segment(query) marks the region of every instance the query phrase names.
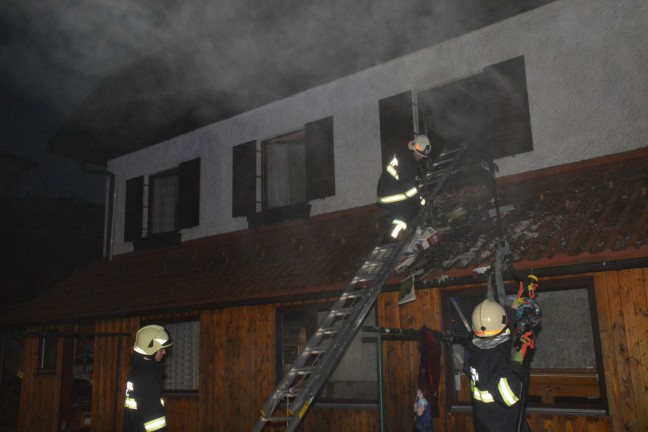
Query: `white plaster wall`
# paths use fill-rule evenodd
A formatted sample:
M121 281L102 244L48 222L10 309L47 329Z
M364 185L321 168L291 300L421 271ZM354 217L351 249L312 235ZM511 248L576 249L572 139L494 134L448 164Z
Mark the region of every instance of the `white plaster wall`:
M197 157L201 157L201 226L183 231L183 241L246 228L245 218L231 219L232 146L255 139L261 140L300 128L308 122L332 115L334 120L336 196L311 202L313 215L369 204L375 201L375 185L381 169L378 100L408 90L423 90L480 72L486 66L521 55L525 57L534 152L497 160L501 176L562 164L646 146L648 131L648 53L647 46L648 0L565 0L554 3L429 48L259 108L148 148L110 161L108 168L117 176L114 254L131 251L131 244L122 243L125 181L142 174L151 175Z

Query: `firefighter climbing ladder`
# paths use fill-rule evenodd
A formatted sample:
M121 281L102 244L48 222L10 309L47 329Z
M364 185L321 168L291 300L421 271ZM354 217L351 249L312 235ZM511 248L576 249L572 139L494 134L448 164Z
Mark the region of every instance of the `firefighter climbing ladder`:
M333 373L386 282L396 266L406 247L412 240L419 222L424 221L429 206L422 206L411 223L405 235L397 242L385 245L376 246L323 320L293 364L262 408L260 417L254 426L253 431L259 432L269 423L286 423L286 431L294 431L318 394ZM464 143L457 148L446 152L439 156L423 179L424 195L429 203L441 190L446 180L457 166L468 145ZM278 413L285 408L285 414Z

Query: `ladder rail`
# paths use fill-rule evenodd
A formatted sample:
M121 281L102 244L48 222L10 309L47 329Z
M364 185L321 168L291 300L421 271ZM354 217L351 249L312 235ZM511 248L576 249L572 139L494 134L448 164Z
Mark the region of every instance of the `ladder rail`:
M405 249L412 241L416 231L415 227L426 218L429 206L421 206L414 217L404 235L398 242L374 248L349 284L339 297L316 331L311 336L305 348L279 383L262 408L261 416L254 426L253 432L260 432L268 422L287 422L286 432L294 431L318 394L333 373L361 326L368 313L373 306L384 285L391 275ZM423 180L423 189L433 186L430 191L424 191L424 197L431 201L439 192L466 150L468 144L462 143L459 147L447 153L453 156L440 162L444 167L426 176ZM279 404L285 400L289 415L272 417ZM328 331L333 334L329 345L321 354L317 352ZM299 376L305 379L303 387L297 391L292 385ZM356 290L359 282L371 283L361 294ZM305 366L312 355L318 355L313 366ZM345 306L349 298L353 298L351 307ZM371 270L377 270L375 276L371 277ZM337 313L344 310L343 317ZM342 324L336 328L339 320ZM362 272L370 267L369 272Z

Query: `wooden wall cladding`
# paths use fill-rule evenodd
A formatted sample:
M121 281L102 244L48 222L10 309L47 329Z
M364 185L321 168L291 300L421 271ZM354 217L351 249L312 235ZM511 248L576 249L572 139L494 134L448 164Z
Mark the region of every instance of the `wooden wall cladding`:
M414 430L414 414L413 409L417 384L417 377L419 362L418 341L414 338L408 339L400 338L383 338L383 362L385 413L385 430L392 431L405 431ZM391 328L406 328L418 330L425 325L433 329L438 330L441 324L440 307L440 291L436 289L417 290L415 301L398 306L398 292L389 292L381 294L376 304L379 326ZM440 413L446 412L445 394L443 376L443 370L441 374L442 380L439 389ZM447 428L447 419L442 415L434 420L434 430L455 430Z
M92 399L92 416L91 420L93 432L110 432L123 429L123 414L126 382L129 369L130 358L134 341L134 336L139 327L139 318L98 321L95 326L96 338L95 336ZM129 335L120 337L116 334Z
M648 355L648 269L633 269L594 274L598 313L609 408L612 419L613 430L638 431L648 431Z
M260 415L260 408L274 389L275 381L275 305L263 305L206 311L201 314L200 389L200 401L199 416L202 430L223 431L250 430Z
M57 344L58 358L56 362L56 372L48 373L38 373L39 338L36 334L25 338L23 366L23 377L21 385L20 402L18 422L18 430L26 432L58 431L58 427L61 387L61 369L62 365L64 342L63 338L59 338ZM43 331L62 331L63 327L57 328L52 327L42 328L31 328L30 331L35 333Z
M198 395L168 397L167 404L170 430L188 432L250 430L258 418L260 408L275 387L276 353L275 342L276 308L288 305L271 304L204 311L200 313L200 386ZM600 336L609 410L609 416L583 416L530 413L528 417L532 430L610 432L620 430L638 432L648 430L648 280L648 268L589 274L594 280ZM129 334L121 337L96 336L95 345L92 422L92 432L121 430L123 419L123 395L134 335L141 323L186 318L185 313L98 321L95 327L95 333ZM419 357L417 340L383 339L383 368L385 383L385 431L412 430L414 394ZM24 432L54 432L58 430L61 383L61 373L37 374L38 337L28 336L26 340L20 406L19 429ZM397 292L383 292L376 303L378 326L385 327L420 329L424 324L439 330L441 321L440 289L417 290L416 301L399 306ZM346 430L361 432L377 432L379 415L377 408L328 408L315 406L304 417L300 430L307 432ZM471 412L450 412L446 405L444 375L442 371L440 390L440 416L434 420L434 431L473 431ZM61 370L63 358L63 338L60 339L57 371ZM281 431L281 427L266 427L267 431ZM32 327L32 333L47 329Z
M203 430L200 425L199 418L199 397L169 396L165 398L165 406L167 414L167 422L169 431L196 432Z

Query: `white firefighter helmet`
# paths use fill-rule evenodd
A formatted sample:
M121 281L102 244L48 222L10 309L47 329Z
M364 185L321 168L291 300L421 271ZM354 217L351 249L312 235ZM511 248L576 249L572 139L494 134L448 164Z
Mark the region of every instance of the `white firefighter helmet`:
M502 332L505 328L507 324L507 317L505 309L497 302L493 300L487 299L476 306L472 314L472 328L474 333L479 337L489 337L494 336Z
M429 140L426 135L417 135L414 140L410 141L408 144L409 149L424 157L429 157L431 150L431 145Z
M156 325L148 325L139 329L136 335L136 340L133 348L135 352L146 355L153 355L159 350L167 347L172 344L168 333L162 326Z

